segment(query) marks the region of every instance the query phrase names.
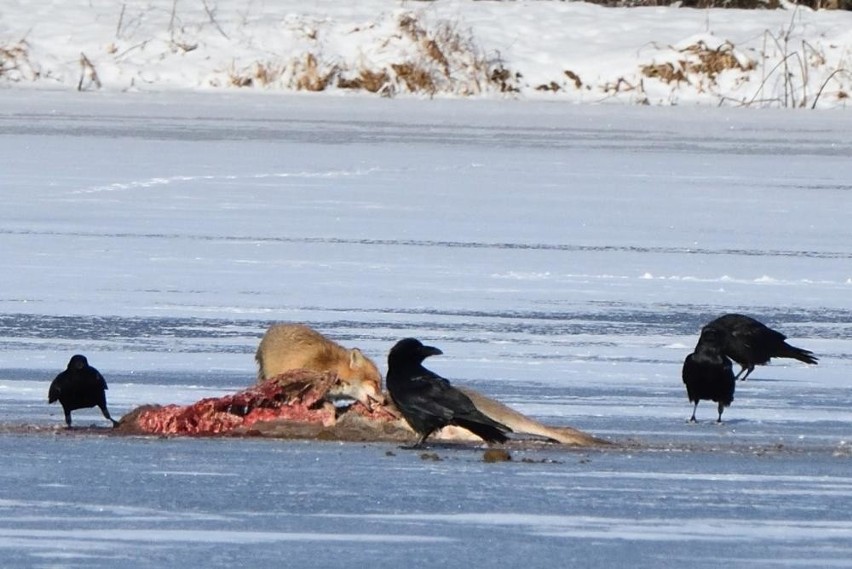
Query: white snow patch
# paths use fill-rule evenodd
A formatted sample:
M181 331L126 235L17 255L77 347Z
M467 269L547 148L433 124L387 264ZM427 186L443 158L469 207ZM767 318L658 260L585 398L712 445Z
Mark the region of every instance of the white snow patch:
M115 0L94 3L79 0L53 3L47 11L30 2L13 2L0 13L0 46L5 52L0 80L6 85L89 91L214 90L293 91L347 94L354 90L389 96L412 93L418 96L528 98L556 101L676 105L688 104L790 107L847 107L852 84L849 72L852 14L841 10L812 10L787 4L784 10L700 10L672 7L610 8L582 3L437 1L427 3L363 0L355 4L322 2L315 5L293 0L247 4L242 0L217 0L215 4L161 0L133 3Z

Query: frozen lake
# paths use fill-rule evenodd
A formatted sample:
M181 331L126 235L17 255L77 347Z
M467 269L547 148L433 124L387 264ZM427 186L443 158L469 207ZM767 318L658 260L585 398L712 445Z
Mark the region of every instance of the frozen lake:
M670 108L576 107L563 104L214 95L120 95L5 91L0 93L2 287L0 291L0 545L5 567L280 566L472 566L666 567L779 566L852 567L852 384L852 136L852 114ZM478 448L435 447L439 462L393 446L246 440L159 440L57 431L62 410L46 404L47 386L73 353L84 353L110 382L109 403L115 417L143 403L182 403L244 387L254 378L253 352L268 323L278 320L305 321L347 345L360 347L384 369L387 351L398 338L415 335L445 351L430 367L550 423L571 425L624 444L606 451L515 450L512 463L484 464ZM782 360L754 371L717 427L713 403L701 403L694 427L679 370L703 323L726 311L750 313L821 357L818 367ZM95 412L77 411L77 425L105 424Z

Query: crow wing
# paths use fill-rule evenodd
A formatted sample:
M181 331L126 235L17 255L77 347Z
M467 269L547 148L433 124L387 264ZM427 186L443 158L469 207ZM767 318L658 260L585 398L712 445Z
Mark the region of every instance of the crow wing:
M58 400L61 394L62 390L63 378L64 378L63 374L59 374L51 383L49 387L48 399L48 403L52 403Z
M468 398L451 386L449 382L445 379L433 374L422 374L411 378L405 388L405 406L416 412L424 415L438 417L448 422L457 414L464 414L476 410Z

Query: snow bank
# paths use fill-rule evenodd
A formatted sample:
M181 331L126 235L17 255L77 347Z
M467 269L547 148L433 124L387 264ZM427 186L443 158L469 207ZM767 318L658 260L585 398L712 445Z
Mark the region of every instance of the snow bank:
M22 0L7 3L0 15L0 84L83 90L181 90L248 89L342 93L359 92L386 95L519 97L584 102L610 101L653 105L714 104L797 107L846 107L852 83L852 13L799 8L784 10L699 10L668 7L608 8L580 3L546 2L474 2L467 0L440 0L428 3L369 0L355 3L283 1L263 4L233 0L152 0L130 3L113 0L96 3L80 0L51 4Z

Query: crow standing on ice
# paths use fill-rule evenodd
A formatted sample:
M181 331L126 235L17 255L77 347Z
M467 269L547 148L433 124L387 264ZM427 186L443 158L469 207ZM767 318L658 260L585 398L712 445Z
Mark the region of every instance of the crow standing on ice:
M71 411L83 408L98 406L105 417L112 422L114 427L119 424L112 419L106 405L105 392L108 388L105 380L98 370L88 365L86 357L78 354L71 357L66 370L57 375L50 385L48 397L48 403L52 403L58 400L63 408L67 426L71 428Z
M734 398L736 380L733 374L731 361L723 354L724 334L718 329L705 327L701 335L693 353L686 357L682 369L682 378L685 385L690 402L694 403L693 412L689 422L696 422L695 414L700 400L711 400L718 403L718 417L717 422L721 423L721 419L724 408L729 406Z
M724 341L723 353L738 363L742 368L736 377L740 378L744 371L743 382L754 370L755 365L766 365L772 357L781 358L792 358L808 364L817 364L817 359L812 352L789 345L785 341L787 336L766 326L753 318L739 314L726 314L705 325L704 329L714 328L722 332Z
M489 418L478 410L467 396L451 386L450 382L422 366L423 361L427 356L443 354L438 348L423 345L418 339L407 338L399 341L390 351L388 358L387 387L394 403L412 428L420 437L412 448L421 447L431 433L447 425L456 425L469 430L488 442L505 442L507 438L504 433L511 432L510 428Z

